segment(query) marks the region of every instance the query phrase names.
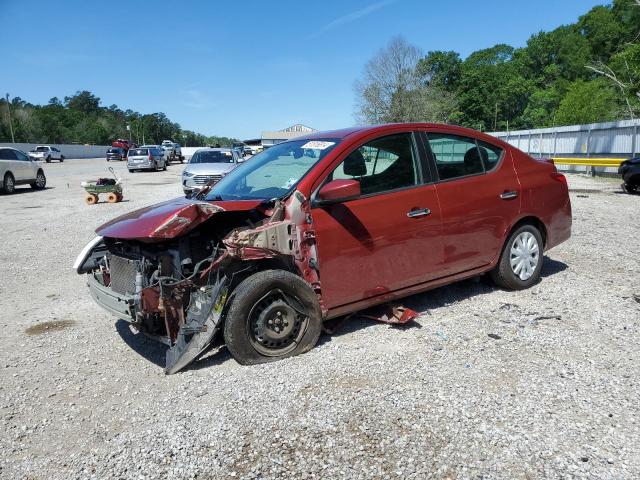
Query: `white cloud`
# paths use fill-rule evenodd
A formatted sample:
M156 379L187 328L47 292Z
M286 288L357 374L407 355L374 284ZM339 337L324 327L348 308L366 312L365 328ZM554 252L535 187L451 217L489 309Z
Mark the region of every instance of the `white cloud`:
M364 8L347 14L337 18L323 26L318 32L310 36L309 38L313 38L337 27L360 19L397 1L398 0L384 0L372 4Z

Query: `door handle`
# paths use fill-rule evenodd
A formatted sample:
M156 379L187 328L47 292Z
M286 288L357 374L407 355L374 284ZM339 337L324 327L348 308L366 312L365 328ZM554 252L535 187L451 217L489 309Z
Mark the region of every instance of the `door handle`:
M407 217L411 218L415 218L430 215L431 211L428 207L423 209L415 209L408 212L406 213Z
M506 191L500 194L500 198L504 200L514 199L518 197L518 192L516 191Z

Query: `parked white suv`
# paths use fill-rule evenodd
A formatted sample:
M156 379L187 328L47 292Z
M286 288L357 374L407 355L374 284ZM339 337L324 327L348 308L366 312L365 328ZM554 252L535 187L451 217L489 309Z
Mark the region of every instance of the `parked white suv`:
M0 191L9 194L14 192L17 185L28 184L34 189L39 190L44 189L46 185L46 177L43 170L39 164L22 151L8 147L0 147Z
M61 152L57 148L49 146L39 145L34 149L29 152L29 157L35 160L45 161L49 164L53 160L58 160L63 163L64 157Z

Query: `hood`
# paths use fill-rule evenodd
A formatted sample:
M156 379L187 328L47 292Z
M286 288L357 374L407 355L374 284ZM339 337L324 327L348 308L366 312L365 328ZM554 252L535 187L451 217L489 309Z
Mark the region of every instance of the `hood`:
M99 236L123 239L134 239L142 241L158 241L180 237L193 229L219 212L251 210L259 205L261 201L243 201L209 202L185 198L181 197L137 210L116 218L99 227L96 231Z
M193 164L188 164L184 170L194 174L212 175L226 173L232 170L237 167L237 163L195 163Z

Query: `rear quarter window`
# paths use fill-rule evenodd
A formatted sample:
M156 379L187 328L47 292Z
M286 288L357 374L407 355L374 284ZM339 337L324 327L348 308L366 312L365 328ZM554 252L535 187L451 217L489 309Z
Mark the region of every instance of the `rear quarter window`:
M482 154L482 156L485 166L485 171L489 171L494 169L498 164L503 154L504 150L501 148L479 140L477 140L478 146Z

